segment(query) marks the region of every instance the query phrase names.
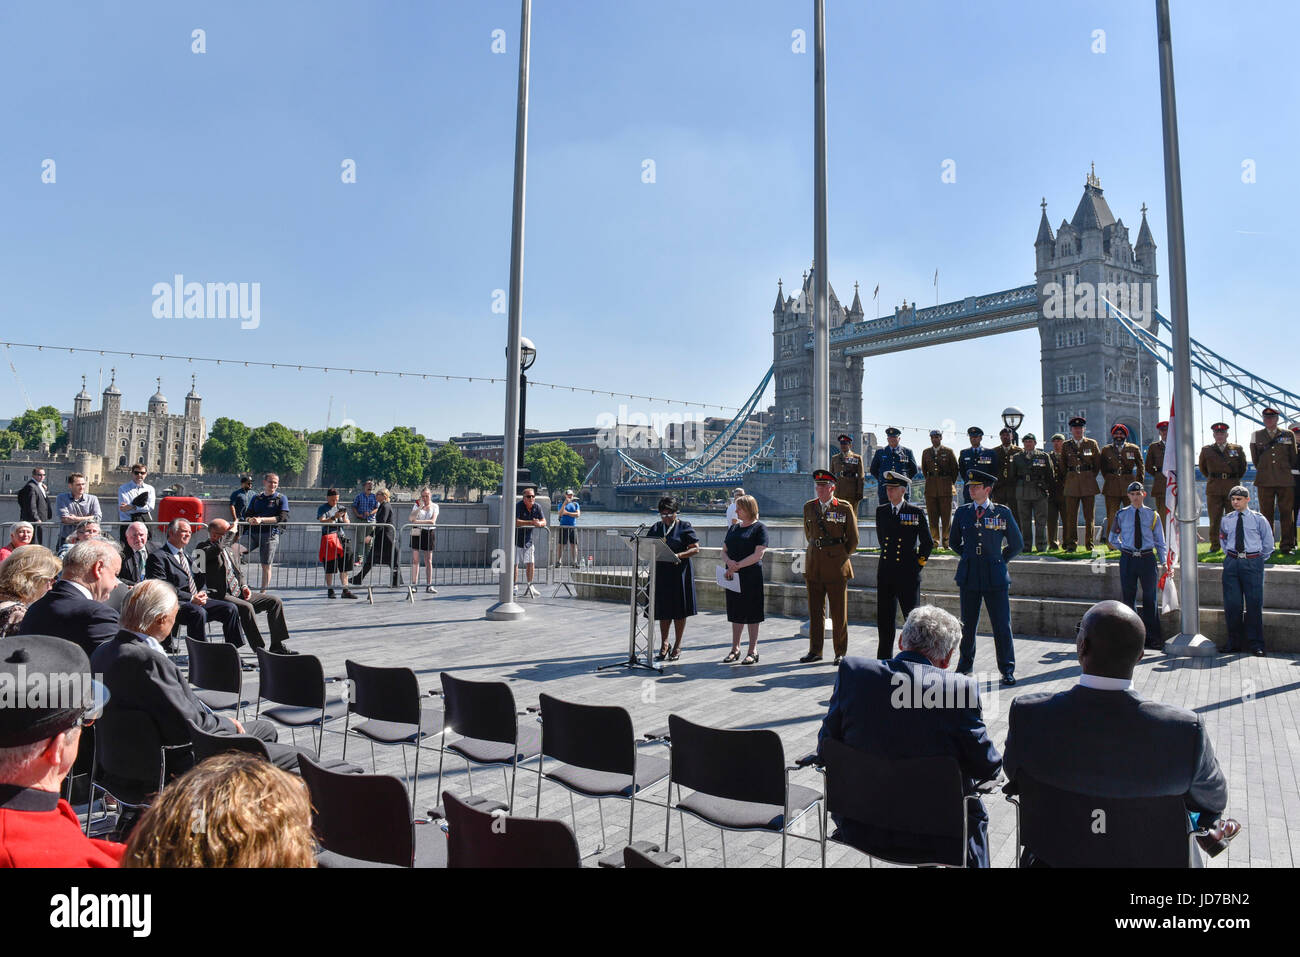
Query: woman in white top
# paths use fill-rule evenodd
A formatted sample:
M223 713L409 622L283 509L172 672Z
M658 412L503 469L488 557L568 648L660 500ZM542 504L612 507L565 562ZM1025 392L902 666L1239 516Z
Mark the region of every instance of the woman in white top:
M426 485L420 490L419 498L412 508L408 521L411 525L428 526L413 531L411 541L412 559L411 582L413 588L418 587L419 568L423 557L426 574L426 593L438 594L432 583L433 575L433 553L439 508L432 500L431 488Z

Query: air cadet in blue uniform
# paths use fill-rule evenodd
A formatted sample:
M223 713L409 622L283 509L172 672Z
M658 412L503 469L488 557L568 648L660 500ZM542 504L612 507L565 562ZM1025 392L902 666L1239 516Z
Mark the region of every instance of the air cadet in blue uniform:
M893 471L905 476L910 480L918 474L919 470L916 459L911 450L900 445L900 430L895 427L888 427L885 431L887 439L887 445L876 450L869 469L871 475L878 480L878 505L884 505L888 500L885 486L882 481L885 473Z
M980 427L972 426L967 431L971 446L959 454L959 475L963 482L962 497L963 503L968 503L972 500L967 484L970 470L977 469L990 474L995 473L996 450L986 449L981 446L981 440L984 434Z
M1161 523L1153 509L1144 506L1145 490L1141 481L1133 481L1128 485L1126 493L1131 504L1118 510L1107 543L1120 551L1120 572L1123 602L1136 611L1136 597L1139 580L1143 590L1143 607L1140 614L1145 627L1145 648L1157 650L1162 648L1159 614L1159 600L1156 588L1159 568L1164 566L1166 559L1166 546Z
M1023 538L1011 510L988 499L996 476L983 470L973 469L968 475L966 487L972 493L972 501L959 507L954 516L949 545L960 557L955 580L960 590L960 606L963 629L957 673L968 674L972 671L976 643L975 638L981 603L987 608L994 636L997 663L1004 685L1015 685L1014 656L1008 591L1010 579L1006 563L1023 551Z

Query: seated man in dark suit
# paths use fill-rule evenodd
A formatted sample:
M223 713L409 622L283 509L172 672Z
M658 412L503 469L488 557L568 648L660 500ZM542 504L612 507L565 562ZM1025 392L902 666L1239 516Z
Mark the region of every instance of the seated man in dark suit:
M98 645L112 638L118 631L118 613L104 603L117 584L121 558L116 545L106 540L98 539L76 543L63 559L62 577L51 589L28 608L19 629L20 634L47 635L63 638L79 645L90 656Z
M163 651L160 641L170 635L179 609L177 591L164 581L148 580L134 587L122 608L121 629L113 639L101 645L91 657L91 669L101 677L110 694L108 707L141 711L151 715L165 745L184 745L192 740L188 721L213 734L250 734L266 742L272 762L286 770L297 769L298 750L274 743L279 735L271 721L251 720L246 726L230 718L218 716L196 697L179 668ZM192 764L192 753L186 749L168 750L168 777L186 771Z
M142 522L133 522L125 528L122 550L122 566L119 575L119 579L131 587L147 579L147 564L149 555L148 540L148 530Z
M868 754L897 759L949 755L958 761L967 795L980 783L995 778L1003 764L982 720L977 684L971 678L945 672L962 635L961 621L934 606L920 606L908 615L899 638L900 653L888 661L846 656L840 666L829 708L818 736L819 753L828 736ZM853 845L921 854L945 850L934 837L890 830L888 821L861 822L835 816L840 838ZM968 803L968 866L988 868L987 815L981 803ZM906 701L925 701L921 707L898 707L901 687ZM926 691L912 696L914 687Z
M1082 672L1078 684L1064 692L1021 695L1011 703L1006 744L1006 769L1013 792L1018 775L1025 774L1039 783L1062 790L1101 797L1144 797L1181 794L1190 813L1199 815L1199 825L1208 827L1221 816L1228 800L1227 785L1200 717L1191 711L1145 700L1132 689L1132 674L1144 651L1145 627L1137 613L1119 601L1099 601L1083 617L1075 646ZM1233 838L1241 826L1231 820L1224 822L1211 845ZM1039 863L1028 847L1025 863Z
M258 612L265 612L271 636L270 652L281 654L298 654L283 643L289 638L282 599L270 594L254 594L247 585L238 562L223 542L231 524L223 519L217 518L208 523L208 540L198 545L199 559L196 564L203 571L209 597L232 603L238 609L243 629L251 646L255 648L266 647L255 617Z
M206 641L206 622L210 618L221 622L225 641L237 647L244 645L244 638L238 610L232 603L210 598L206 590L203 570L184 552L191 536L191 524L183 519L173 519L167 527L166 543L150 554L147 563L147 578L166 581L176 589L181 608L178 618L185 626L190 639Z

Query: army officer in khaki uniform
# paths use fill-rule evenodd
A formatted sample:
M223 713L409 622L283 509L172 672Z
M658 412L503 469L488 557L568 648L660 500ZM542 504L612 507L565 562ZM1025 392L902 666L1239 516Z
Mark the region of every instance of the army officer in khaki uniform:
M1062 444L1062 456L1065 475L1065 512L1063 516L1064 550L1076 551L1078 543L1077 521L1079 507L1082 506L1085 531L1085 546L1090 552L1094 543L1094 523L1095 497L1099 489L1097 482L1101 461L1101 449L1093 438L1083 436L1087 420L1080 415L1069 420L1072 437Z
M835 480L835 497L850 504L856 512L864 494L865 467L861 456L852 450L852 438L846 434L837 436L841 451L832 456L830 468Z
M1144 468L1147 474L1152 477L1152 505L1158 513L1161 522L1164 523L1168 514L1168 508L1166 503L1167 483L1163 470L1167 439L1168 421L1161 421L1156 425L1160 438L1149 446L1145 455Z
M856 512L851 505L834 494L835 477L829 470L819 469L814 472L816 497L805 504L803 511L804 529L808 545L805 555L804 574L808 597L810 646L808 653L798 660L803 664L823 659L825 607L828 603L833 626L833 644L836 665L848 651L847 586L854 573L851 560L859 541Z
M1229 429L1227 423L1219 422L1211 426L1214 442L1201 448L1198 464L1202 476L1206 479L1206 499L1210 526L1209 531L1210 553L1220 552L1219 535L1221 520L1229 508L1229 492L1236 486L1247 470L1247 461L1245 453L1241 446L1227 441Z
M942 432L938 429L930 429L932 446L923 451L921 459L921 470L925 480L924 493L931 538L945 544L950 532L952 508L955 491L954 484L959 474L957 458L952 449L942 444Z
M1277 409L1270 407L1262 411L1264 428L1255 432L1250 443L1251 460L1256 466L1254 485L1258 494L1260 514L1271 524L1276 516L1281 526L1280 549L1283 554L1289 554L1296 547L1296 528L1294 510L1294 480L1292 470L1297 467L1297 453L1295 439L1290 431L1279 427L1279 414Z
M1128 505L1127 488L1134 481L1141 481L1143 477L1143 467L1141 450L1137 445L1128 441L1129 431L1125 425L1117 423L1111 429L1112 444L1101 450L1101 467L1106 514L1106 518L1101 537L1104 542L1108 541L1117 512Z

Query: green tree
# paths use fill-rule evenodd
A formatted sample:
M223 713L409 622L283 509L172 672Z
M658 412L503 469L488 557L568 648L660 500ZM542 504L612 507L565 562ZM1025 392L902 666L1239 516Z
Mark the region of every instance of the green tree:
M467 478L471 473L474 460L467 459L457 445L453 442L449 441L433 452L425 468L425 479L430 485L444 488L451 494L457 485L467 484Z
M576 486L581 476L584 465L583 459L562 441L555 440L530 446L525 449L524 464L530 470L533 478L538 484L547 488L554 498L556 491L568 487Z
M246 471L249 467L248 443L251 432L248 426L237 420L225 417L218 417L214 422L200 453L200 461L204 469L215 472L232 473Z
M16 448L21 448L22 440L20 435L16 432L8 430L0 430L0 457L8 458Z
M483 494L495 492L500 485L503 475L503 468L501 464L488 459L467 460L471 466L468 477L464 483L471 489L476 490Z
M62 451L67 445L67 435L60 413L54 406L48 405L39 408L27 410L13 420L7 430L17 434L21 439L21 448L36 450L48 445L52 452Z
M405 427L399 426L379 437L375 443L374 453L369 457L369 474L382 478L391 486L413 487L422 482L432 456L424 437Z
M323 445L322 464L322 478L328 484L347 487L375 474L374 462L378 453L379 437L374 433L347 425L309 434L309 441Z
M256 472L275 472L283 476L287 473L297 474L301 472L306 460L306 442L281 423L273 422L251 430L248 440L248 453L249 467Z

